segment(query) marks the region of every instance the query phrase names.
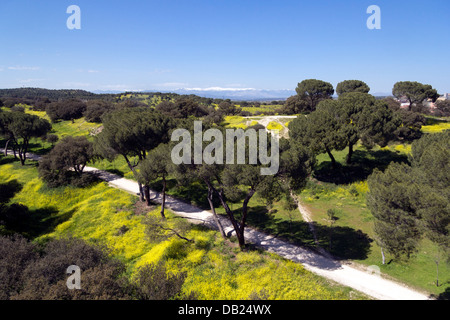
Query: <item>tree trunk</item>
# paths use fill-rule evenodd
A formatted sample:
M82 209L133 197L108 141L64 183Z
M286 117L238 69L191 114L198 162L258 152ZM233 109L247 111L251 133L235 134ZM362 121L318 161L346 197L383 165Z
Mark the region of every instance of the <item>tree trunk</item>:
M25 164L26 158L26 152L25 152L23 147L19 147L18 154L19 152L19 158L22 166L26 165Z
M143 188L143 194L145 195L145 199L144 199L146 202L147 206L151 206L150 197L150 189L148 185L145 185Z
M223 190L219 191L221 192L216 192L222 205L224 208L230 221L232 224L239 242L241 249L245 248L245 239L243 236L243 232L241 233L240 227L236 220L235 221L234 215L232 211L229 207L225 200Z
M349 150L346 161L347 165L350 165L352 162L353 148L354 144L353 143L349 143Z
M216 224L223 238L225 239L227 238L225 232L218 216L217 215L213 202L213 191L208 185L208 201Z
M8 154L8 146L11 139L8 139L6 142L5 147L4 154L5 158Z
M436 279L436 286L439 287L439 260L437 260L435 261L436 265L436 272L437 270Z
M383 248L381 247L382 262L383 265L385 265L385 256Z
M245 249L246 246L244 234L244 229L240 229L239 232L236 233L238 240L239 246L241 250L241 251Z
M138 180L138 175L135 169L135 166L132 164L131 163L128 158L125 154L122 154L122 155L125 159L136 180ZM141 183L138 181L139 193L141 203L142 202L146 201L146 197L144 195L145 190L144 189ZM150 201L150 198L148 198L148 201Z
M166 196L166 180L164 176L163 179L163 187L162 196L161 213L161 217L164 219L166 219L164 212Z
M13 146L12 147L14 158L17 159L16 149L16 145L14 140L13 142Z
M332 168L335 169L336 167L336 162L335 158L331 152L331 151L326 145L325 147L326 151L331 160L332 164Z

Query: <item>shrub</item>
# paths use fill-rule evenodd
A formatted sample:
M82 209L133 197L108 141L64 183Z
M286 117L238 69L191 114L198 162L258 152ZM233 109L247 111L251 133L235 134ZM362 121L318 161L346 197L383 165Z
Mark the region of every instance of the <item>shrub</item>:
M46 108L46 112L50 118L53 123L59 120L72 120L81 118L86 110L86 104L80 100L74 99L70 99L68 100L60 101L49 104Z
M90 122L101 123L102 121L102 116L106 113L114 109L112 105L102 100L94 100L88 102L84 114L86 121Z
M166 272L166 267L161 263L156 264L146 265L139 269L136 278L136 282L135 297L140 300L167 300L181 297L181 291L186 277L186 273L180 273L176 275L168 275Z
M96 180L89 174L83 174L84 167L93 158L93 144L88 141L86 137L72 137L70 136L65 138L55 146L49 154L43 157L39 164L39 173L41 177L51 187L56 187L69 184L80 187L87 186Z

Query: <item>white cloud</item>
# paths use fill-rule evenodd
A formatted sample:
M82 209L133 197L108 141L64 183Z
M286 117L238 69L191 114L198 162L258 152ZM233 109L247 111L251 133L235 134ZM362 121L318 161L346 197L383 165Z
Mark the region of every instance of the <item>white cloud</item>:
M19 83L23 84L36 82L40 82L46 80L44 79L21 79L23 80L19 80Z
M184 87L188 85L187 83L175 82L165 82L167 83L156 84L155 87L172 88L180 88Z
M66 88L86 88L92 85L90 83L76 82L66 82L61 85Z
M236 88L218 87L210 87L206 88L185 88L185 90L196 91L244 91L257 90L259 89L251 88Z
M20 71L35 71L40 69L40 67L22 66L12 66L8 67L9 70Z
M86 72L91 73L99 73L99 71L97 70L89 70Z
M116 84L114 85L104 85L99 87L100 90L107 90L124 91L141 91L134 88L134 90L131 86L124 84Z

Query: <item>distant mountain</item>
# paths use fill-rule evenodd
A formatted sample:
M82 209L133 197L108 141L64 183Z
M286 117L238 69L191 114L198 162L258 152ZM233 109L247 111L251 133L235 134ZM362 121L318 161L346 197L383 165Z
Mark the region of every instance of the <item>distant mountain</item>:
M374 92L376 93L371 93L373 96L378 97L388 97L392 96L392 93L384 92Z
M187 95L191 95L191 94L207 98L227 99L236 100L284 100L291 96L296 94L295 90L269 90L249 88L228 88L213 87L209 88L187 88L172 90L171 92L179 94Z

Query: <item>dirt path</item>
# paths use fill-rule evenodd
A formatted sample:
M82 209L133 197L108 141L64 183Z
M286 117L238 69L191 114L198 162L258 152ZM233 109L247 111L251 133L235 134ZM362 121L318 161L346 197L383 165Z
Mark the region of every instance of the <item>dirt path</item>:
M323 255L289 243L283 241L273 236L262 233L251 228L247 227L245 233L246 241L250 242L266 250L277 254L285 258L302 264L307 270L346 286L353 288L374 298L384 300L424 300L429 299L427 295L408 288L403 285L384 278L374 273L347 265ZM182 216L197 224L203 224L212 228L216 228L212 214L208 211L203 210L172 197L168 196L166 199L166 206L172 210L177 215ZM137 195L139 191L137 183L108 172L102 171L95 168L87 167L84 171L94 173L111 186L128 192ZM225 231L230 234L233 232L233 228L227 219L221 218ZM152 191L153 201L161 203L161 194ZM30 155L28 159L38 160L39 156ZM302 213L308 211L303 209L300 204L299 209Z

